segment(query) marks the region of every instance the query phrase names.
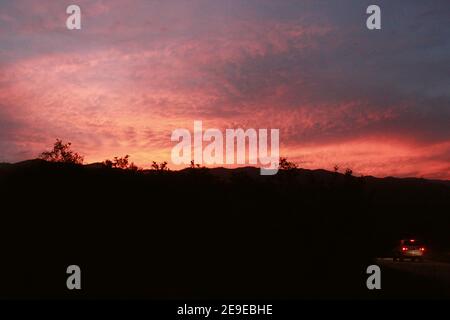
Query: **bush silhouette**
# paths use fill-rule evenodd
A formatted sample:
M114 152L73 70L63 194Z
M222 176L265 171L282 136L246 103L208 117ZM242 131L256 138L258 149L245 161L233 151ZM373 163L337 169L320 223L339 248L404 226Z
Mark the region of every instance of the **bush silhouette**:
M194 161L195 160L191 160L189 168L192 169L198 169L203 168L201 169L205 168L205 166L201 166L201 165L197 163L196 165Z
M74 164L82 164L84 160L83 156L82 156L75 152L71 150L71 142L65 143L60 139L56 139L52 151L46 151L42 152L39 158L51 162L71 163Z
M298 165L296 163L288 161L286 157L280 157L279 164L279 169L284 170L288 170L297 169L298 167Z
M337 173L339 172L339 165L337 164L335 164L333 168L334 172Z
M169 171L169 169L167 165L168 163L165 161L159 164L157 162L153 161L151 166L152 170L159 171Z
M130 163L129 159L130 155L127 155L123 157L114 157L113 161L108 159L103 162L103 163L106 167L111 168L125 169L127 170L138 171L143 170L137 166L132 162Z

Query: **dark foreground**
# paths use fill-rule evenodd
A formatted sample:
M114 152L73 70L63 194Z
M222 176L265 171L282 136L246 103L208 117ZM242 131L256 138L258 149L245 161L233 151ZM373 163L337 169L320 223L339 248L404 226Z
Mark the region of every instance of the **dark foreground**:
M440 259L450 249L450 185L446 182L430 181L418 179L378 179L370 177L359 178L323 171L296 170L281 172L276 176L260 177L257 169L191 169L178 172L133 172L96 166L74 166L36 161L0 166L1 222L1 237L2 251L0 273L0 298L182 298L287 298L449 298L449 290L438 277L434 278L388 266L374 259L386 254L398 238L413 235L428 242L433 259ZM371 264L379 264L382 269L382 290L375 292L366 289L366 267ZM82 272L82 290L77 292L66 290L66 267L73 264L80 265Z

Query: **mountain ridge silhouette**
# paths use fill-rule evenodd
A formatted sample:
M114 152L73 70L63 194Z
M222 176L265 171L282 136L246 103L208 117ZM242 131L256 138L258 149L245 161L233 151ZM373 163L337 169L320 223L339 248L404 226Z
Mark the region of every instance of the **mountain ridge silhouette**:
M5 276L0 287L0 298L66 297L65 272L68 265L78 264L87 276L83 297L96 298L234 298L351 298L367 296L365 269L377 258L385 256L399 239L412 236L425 240L432 254L450 251L448 232L450 225L450 188L446 183L417 179L358 177L322 170L293 169L280 171L275 176L259 176L259 168L187 168L179 171L151 170L140 171L105 167L101 164L77 165L38 160L0 165L0 193L2 199L0 243L4 243L0 273ZM427 296L438 293L417 290L417 294Z

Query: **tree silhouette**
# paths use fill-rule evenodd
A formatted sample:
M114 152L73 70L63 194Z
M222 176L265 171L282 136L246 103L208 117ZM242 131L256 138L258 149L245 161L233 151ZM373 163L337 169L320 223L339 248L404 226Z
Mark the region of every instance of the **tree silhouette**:
M335 164L333 170L334 168L334 172L337 173L339 172L339 165L337 164Z
M128 170L136 171L143 170L137 166L132 162L130 164L129 158L131 157L128 155L123 156L125 157L114 157L113 161L108 159L103 162L103 163L106 167L111 168L125 169Z
M190 164L190 168L193 169L205 168L204 166L202 167L203 166L199 166L201 165L197 163L196 165L193 159L192 161L191 159Z
M298 165L296 163L288 161L286 157L280 157L279 164L279 169L284 170L288 170L297 169L298 167Z
M153 161L151 166L152 168L152 170L159 171L169 171L169 169L167 165L168 163L165 161L159 164L157 162Z
M82 164L84 160L84 157L75 152L71 150L71 142L63 143L61 139L56 139L52 151L46 151L42 152L39 158L50 162L72 163L73 164Z
M117 158L119 157L114 157L114 159L113 166L117 168L125 169L129 167L129 155L124 156L126 157Z

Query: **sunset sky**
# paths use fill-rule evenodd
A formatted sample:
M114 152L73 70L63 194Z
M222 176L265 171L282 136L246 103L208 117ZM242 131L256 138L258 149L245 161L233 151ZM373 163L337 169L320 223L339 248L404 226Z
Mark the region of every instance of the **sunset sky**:
M356 174L383 176L409 176L450 179L450 0L413 1L227 0L160 0L92 0L53 1L0 0L0 162L14 162L36 157L58 138L72 142L75 149L85 156L86 163L128 154L139 166L148 167L152 161L170 161L171 133L176 128L193 129L193 120L202 120L205 128L280 128L281 153L305 168L322 168L331 170L336 163L342 168L351 167ZM366 27L366 6L377 3L382 9L382 30L369 31ZM66 6L78 4L82 11L82 30L66 30Z

